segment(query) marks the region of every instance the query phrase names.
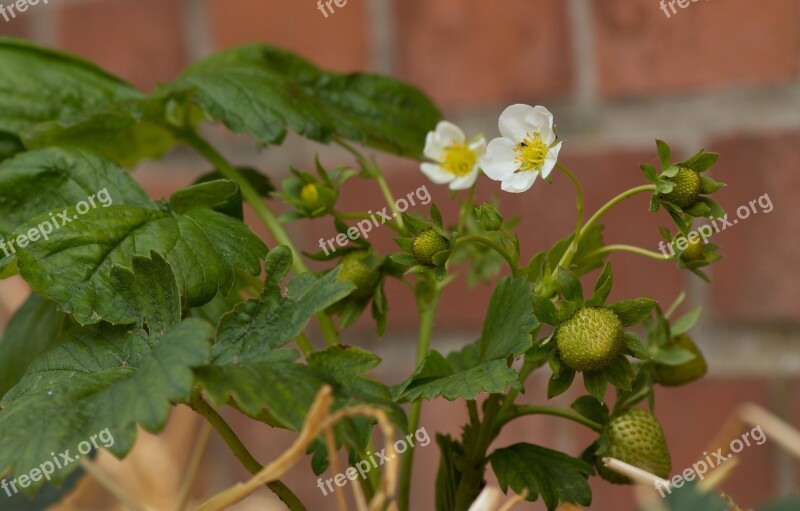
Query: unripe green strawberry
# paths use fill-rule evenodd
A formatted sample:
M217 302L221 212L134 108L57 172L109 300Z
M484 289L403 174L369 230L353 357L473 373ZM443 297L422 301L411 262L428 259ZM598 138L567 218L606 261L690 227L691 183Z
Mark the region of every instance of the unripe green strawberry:
M582 308L571 318L560 325L557 329L555 335L560 359L570 369L581 372L590 372L605 369L620 353L624 344L623 339L624 331L622 323L617 315L610 309L599 307L595 308Z
M693 241L691 239L687 239L687 244L686 249L681 253L680 259L687 263L704 259L704 246L705 244L702 239L698 238Z
M668 179L676 184L671 192L664 195L664 199L674 204L683 209L689 208L694 205L700 195L701 183L699 173L687 168L680 168L679 172L673 177Z
M357 299L367 298L373 294L374 288L379 276L378 272L371 270L366 261L370 254L368 251L357 251L346 254L342 259L340 264L342 267L337 280L351 282L357 287L350 296Z
M449 241L444 237L432 229L427 229L419 234L413 241L412 246L412 253L418 262L423 265L430 266L435 266L433 260L433 256L438 253L449 249Z
M601 477L615 484L632 484L629 479L605 467L600 458L605 457L611 457L642 469L664 479L668 479L671 468L671 459L662 428L655 417L645 409L635 408L614 419L606 426L606 434L608 438L608 450L596 459L596 466Z
M692 353L695 358L678 366L671 366L660 364L655 367L655 373L656 379L662 386L680 386L696 380L702 377L707 372L707 364L702 354L694 342L689 336L682 334L670 340L668 345L680 347Z
M306 183L301 189L299 196L301 200L305 206L312 210L316 208L320 205L319 198L319 192L316 183Z

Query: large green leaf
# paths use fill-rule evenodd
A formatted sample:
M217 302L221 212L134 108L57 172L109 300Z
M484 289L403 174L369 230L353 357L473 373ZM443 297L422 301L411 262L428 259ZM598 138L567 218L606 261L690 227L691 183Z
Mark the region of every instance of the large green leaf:
M31 363L37 356L55 343L67 321L67 316L57 311L54 303L45 300L35 294L31 294L21 308L17 310L6 328L0 343L0 398L17 383Z
M190 318L181 322L178 284L168 263L154 252L150 258L137 257L132 260L133 271L118 266L113 269L115 283L137 313L140 326L114 326L106 323L76 328L68 332L56 346L37 358L20 382L0 401L0 437L4 440L0 458L0 474L14 467L19 474L24 474L67 449L74 458L79 444L108 429L110 437L102 444L120 458L128 453L134 442L137 424L152 432L159 432L166 423L172 403L188 401L195 381L191 368L208 364L214 327L204 321ZM55 483L61 480L78 465L74 463L53 475Z
M509 356L518 357L532 346L531 332L539 323L533 312L531 296L533 286L524 278L504 278L498 283L490 302L480 341L481 361L487 360L504 359Z
M18 135L25 129L41 122L57 120L72 120L88 112L117 100L134 99L141 97L140 93L131 85L107 73L88 61L63 53L39 47L21 40L0 37L0 131Z
M242 222L210 209L196 208L177 214L162 204L151 203L133 206L115 204L91 210L80 216L73 207L66 208L66 217L74 219L49 235L49 239L41 239L17 251L19 272L39 294L58 303L61 309L75 315L77 321L82 324L106 321L116 324L131 323L135 318L123 298L114 292L110 282L112 265L129 266L133 255L146 255L153 251L163 255L171 265L177 277L181 292L190 307L200 306L212 300L219 292L228 293L235 282L235 268L257 276L261 272L260 259L266 254L266 247ZM45 220L45 216L32 219L18 231L25 232Z
M426 134L440 118L440 114L428 98L415 88L387 77L368 74L341 74L322 71L311 63L285 50L266 45L254 44L226 51L193 65L175 83L164 86L167 91L182 93L193 91L196 102L216 121L221 121L235 133L248 133L261 143L276 144L282 141L288 129L317 141L328 142L338 137L399 154L414 157L421 156Z
M109 161L82 150L58 148L50 148L24 153L0 164L0 234L5 238L19 226L35 217L77 204L105 190L109 198L102 194L101 199L119 205L154 207L151 199L129 174ZM106 205L98 198L93 198L96 208L102 208Z
M594 474L593 468L586 462L563 453L536 445L524 443L519 443L494 451L489 457L494 472L503 491L507 492L510 486L516 494L528 489L527 500L534 501L541 496L549 511L554 511L560 502L577 503L586 506L591 504L592 496L587 477Z
M302 332L311 316L347 296L354 288L352 284L337 280L338 271L330 272L321 278L309 273L297 276L287 285L286 296L282 292L280 283L291 267L292 253L285 247L279 246L269 253L266 259L267 281L261 297L241 304L222 318L218 328L217 341L213 349L212 364L197 371L209 396L218 404L225 404L231 396L238 408L254 417L266 406L272 415L289 427L299 429L316 392L325 381L317 372L307 366L296 363L297 352L277 349L293 340Z
M395 389L395 396L399 399L409 400L413 401L421 398L431 400L440 396L451 401L457 399L474 400L481 392L502 393L509 385L521 391L517 373L507 365L506 361L501 359L488 361L466 370L455 370L448 361L439 352L432 350L411 377Z

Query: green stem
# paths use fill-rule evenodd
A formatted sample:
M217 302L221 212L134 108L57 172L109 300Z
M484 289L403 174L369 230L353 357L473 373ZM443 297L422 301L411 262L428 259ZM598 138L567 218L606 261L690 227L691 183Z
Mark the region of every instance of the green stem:
M616 251L621 251L630 252L661 261L669 260L670 258L660 253L629 245L619 244L614 245L607 245L589 254L586 258L590 258L594 256L606 254Z
M602 432L602 425L588 419L574 412L557 408L541 406L520 405L514 411L503 416L499 416L495 423L495 427L497 432L507 423L519 417L530 415L547 415L559 417L570 420L588 427L598 432Z
M460 213L459 218L458 229L457 231L459 234L463 232L465 227L467 217L470 212L474 202L476 185L473 185L469 190L468 196L462 204Z
M292 251L294 268L297 273L304 273L310 271L302 260L301 255L280 223L263 201L261 196L234 166L212 146L195 132L187 130L181 133L183 140L196 150L218 170L225 177L236 182L240 187L243 197L251 206L256 214L272 234L278 244L287 246ZM327 345L339 345L339 335L330 317L321 312L316 314Z
M417 368L424 361L428 353L434 325L436 310L441 292L439 284L427 282L435 287L428 300L421 299L418 293L417 297L420 320L419 327L419 334L416 358ZM403 456L398 495L398 503L400 511L409 511L411 482L414 454L414 449L409 449ZM409 432L414 433L419 425L422 407L422 399L412 403L409 415ZM431 275L427 275L427 279L431 279Z
M487 452L491 443L495 438L493 426L500 408L498 395L491 395L487 400L484 407L484 417L473 445L465 445L467 458L464 462L464 468L462 478L456 491L454 507L454 511L467 511L482 489L487 461Z
M254 475L260 472L264 468L250 453L224 418L199 395L195 395L189 404L191 408L207 420L216 430L237 458L248 471ZM266 485L288 506L291 511L307 511L305 507L295 494L281 481L272 481Z
M481 236L473 235L458 237L455 242L454 247L460 244L469 242L482 244L491 248L494 250L504 258L512 272L514 276L518 275L520 271L514 258L506 249L489 239Z
M304 357L308 357L312 354L314 350L308 338L304 332L301 332L297 337L295 341L300 349Z
M626 199L639 193L652 192L656 189L655 185L645 185L633 188L626 191L613 198L598 210L583 226L581 234L585 234L591 226L595 224L602 216L616 205Z

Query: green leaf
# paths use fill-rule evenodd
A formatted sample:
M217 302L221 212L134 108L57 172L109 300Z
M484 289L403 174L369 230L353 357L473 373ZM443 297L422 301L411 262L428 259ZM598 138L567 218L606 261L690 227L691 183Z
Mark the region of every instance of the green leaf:
M658 177L656 168L652 165L648 164L641 164L640 167L646 179L651 182L656 184Z
M582 416L592 421L602 425L609 421L609 412L608 408L604 403L600 402L595 398L591 396L581 396L571 404L571 408L577 412Z
M18 135L27 128L42 122L56 120L72 120L90 111L104 106L116 100L138 99L142 96L134 87L107 73L88 61L64 53L42 48L22 40L0 37L0 89L4 90L0 97L0 131Z
M481 361L500 359L504 359L509 356L518 357L532 346L531 332L539 323L533 313L533 307L531 299L532 285L524 278L520 277L512 279L507 277L499 282L492 296L484 324L480 343Z
M24 493L17 493L8 498L4 506L4 510L9 511L40 511L45 509L49 509L66 499L68 495L72 493L85 474L84 469L80 468L69 474L71 475L57 487L48 484L37 494L35 498L31 499Z
M638 337L634 334L626 332L623 337L626 349L631 355L639 359L644 360L650 359L651 357Z
M694 354L687 350L673 345L665 345L663 346L658 346L654 351L652 355L653 360L658 363L670 366L678 366L695 359L696 357Z
M36 357L55 344L63 329L67 324L67 316L57 311L55 304L45 300L35 294L31 294L23 305L19 308L11 319L0 341L0 398L16 384Z
M295 363L298 355L295 351L277 349L295 339L305 328L311 316L335 303L353 291L354 285L337 280L339 269L333 270L321 278L309 273L300 274L288 283L285 297L279 282L290 270L292 258L289 248L279 246L269 253L265 262L267 278L264 290L260 297L238 305L233 311L223 317L220 323L210 365L197 371L200 380L214 402L223 406L231 396L239 408L250 416L255 416L265 407L286 426L299 429L319 387L326 382L311 368Z
M659 158L662 169L666 169L670 166L670 162L671 150L668 144L661 140L656 140L657 147L658 153Z
M25 151L25 147L19 137L13 134L0 131L0 161L13 157L17 154Z
M563 364L558 356L557 352L553 352L549 360L550 367L553 373L548 383L547 395L548 399L555 397L564 393L570 388L576 375L575 371L568 368Z
M456 371L444 357L436 351L432 350L410 378L400 385L394 392L396 398L413 401L420 399L432 400L440 396L450 401L457 399L474 400L481 392L496 393L502 393L509 386L521 391L517 373L506 365L505 360L494 360L480 364L470 369L460 371Z
M629 360L623 356L618 356L610 365L603 370L603 375L607 381L619 389L624 390L631 390L634 377L634 370Z
M702 173L710 169L717 161L720 155L716 153L707 152L703 149L695 155L688 159L676 165L683 167L688 168L697 172Z
M706 195L711 194L726 186L725 183L718 182L711 178L707 176L701 176L700 179L701 186L700 193Z
M534 293L531 297L534 313L538 320L550 325L555 325L559 323L557 309L553 303L548 299Z
M150 321L144 328L110 325L106 323L72 329L52 348L36 359L20 382L0 401L0 436L8 442L0 453L0 473L15 468L18 473L26 473L52 457L51 453L71 449L73 454L79 443L107 430L110 439L103 445L121 459L130 451L136 435L136 424L153 433L162 430L167 421L172 403L188 401L195 381L191 369L208 363L213 327L204 321L191 318L179 323L178 284L166 261L154 255L152 260L136 256L132 261L132 270L115 266L116 282L128 286L118 290L139 304L135 307ZM54 474L53 479L57 484L78 465L74 464ZM30 436L31 430L37 432L35 439Z
M416 88L386 77L368 74L342 74L322 71L309 62L285 50L266 45L254 44L233 49L211 57L192 66L177 81L164 87L169 92L193 92L195 100L213 120L222 122L235 133L247 133L263 144L277 144L283 141L288 128L315 141L326 142L341 138L405 156L420 157L427 132L433 129L441 116L428 98Z
M60 212L64 208L75 205L82 201L88 202L91 196L96 209L102 209L111 204L154 207L152 200L127 172L108 161L82 150L57 148L51 148L23 153L0 164L0 235L6 237L25 222L49 212Z
M237 219L243 220L243 205L241 192L238 185L234 181L226 180L217 180L196 184L177 191L170 197L170 206L177 214L183 214L195 208L209 208Z
M697 307L671 324L670 332L673 337L687 332L695 325L699 318L702 311L702 307Z
M583 291L582 286L578 278L569 271L559 266L557 277L559 288L561 292L567 300L575 302L583 302Z
M205 209L192 209L181 215L159 208L155 203L150 207L133 207L113 204L107 208L96 209L61 227L46 240L39 240L18 252L20 273L38 293L58 303L62 309L75 315L77 321L82 324L106 321L117 324L132 323L135 319L120 296L110 286L110 270L113 265L128 266L133 255L149 254L151 250L165 255L177 276L181 291L190 307L200 306L212 300L220 290L227 295L235 281L235 268L257 276L261 272L260 261L267 249L243 223L217 212ZM28 226L33 227L38 220L34 218ZM76 216L70 207L68 216Z
M592 496L590 487L587 480L588 476L594 475L594 469L587 463L560 452L532 444L520 443L508 447L495 450L489 457L494 472L503 491L507 493L509 486L517 495L528 489L527 501L535 501L541 496L549 511L555 510L559 503L566 502L575 503L587 506L591 504Z
M628 327L639 323L649 316L653 309L657 305L657 301L647 298L639 298L635 299L625 300L606 305L606 307L612 310L618 315L624 326Z
M54 120L32 126L22 132L21 137L27 148L34 149L55 146L75 147L87 150L111 160L124 167L133 167L141 160L147 158L158 159L177 144L177 138L167 122L168 112L170 102L163 98L149 98L126 100L103 106L77 118L66 120Z
M597 371L583 374L584 380L584 387L588 393L599 401L603 403L607 387L608 382L603 371Z
M586 302L586 307L598 307L604 304L612 289L613 285L613 278L610 263L607 263L604 268L596 283L592 297Z

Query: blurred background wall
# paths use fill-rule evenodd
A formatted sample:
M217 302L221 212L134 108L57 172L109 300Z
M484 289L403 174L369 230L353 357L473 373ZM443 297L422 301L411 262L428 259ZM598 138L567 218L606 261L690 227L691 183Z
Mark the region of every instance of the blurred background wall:
M726 258L711 268L712 286L671 265L624 254L612 256L616 284L613 299L650 295L668 305L684 287L689 291L688 306L703 305L706 311L695 337L711 364L708 379L677 390L659 389L656 413L665 426L676 473L694 463L737 405L748 400L759 403L800 424L800 264L800 201L800 0L722 0L693 2L667 17L657 0L352 0L325 19L313 0L50 0L7 22L0 20L0 34L18 36L85 56L147 91L176 76L184 66L215 51L248 42L265 41L288 47L322 66L343 71L369 70L386 73L415 83L433 97L448 117L472 133L496 137L498 115L506 105L517 102L547 105L555 114L559 136L565 141L561 159L585 182L589 212L623 189L644 182L637 164L656 161L654 138L664 138L681 159L703 147L723 154L711 176L730 185L715 196L728 211L768 193L775 210L754 215L712 238ZM529 255L563 236L574 223L574 193L568 182L559 175L551 187L540 182L524 195L502 194L503 213L522 215L523 251ZM375 377L396 384L412 371L416 323L411 292L399 285L390 285L390 334L379 340L367 320L344 337L347 343L368 346L385 357ZM723 487L745 508L797 487L800 477L796 466L769 442L742 452L742 464ZM279 182L290 164L309 169L318 152L326 165L353 164L347 154L290 137L282 148L256 149L251 141L218 132L214 138L235 162L253 164ZM491 288L458 283L448 289L437 324L433 347L445 351L478 337ZM665 214L648 214L646 197L639 196L607 217L607 241L637 244L657 250L657 226L670 224ZM526 418L515 423L496 445L528 440L577 454L594 439L587 432L549 418ZM135 174L157 198L189 183L208 166L187 151L177 150L162 162L145 164ZM446 190L427 181L413 162L380 157L394 190L403 195L425 184L447 216L456 212ZM438 453L434 443L418 451L414 509L429 510ZM457 433L465 418L463 406L439 402L426 407L421 423L432 436L434 431ZM255 427L242 430L260 461L267 461L287 446L291 436ZM624 510L634 508L630 490L594 480L594 510ZM306 463L285 480L297 494L309 497L311 509L333 509L333 497L322 498ZM381 209L383 200L373 186L355 179L342 199L341 209ZM208 475L207 491L244 477L222 446L213 444L215 474ZM320 237L336 234L327 222L298 222L291 227L302 250L315 251ZM28 292L22 283L13 280L0 287L4 322ZM524 401L543 402L547 373L531 378ZM391 232L377 232L371 239L384 254L392 251ZM477 195L486 201L499 191L497 184L482 178ZM577 386L561 403L578 396ZM518 509L544 509L539 503Z

